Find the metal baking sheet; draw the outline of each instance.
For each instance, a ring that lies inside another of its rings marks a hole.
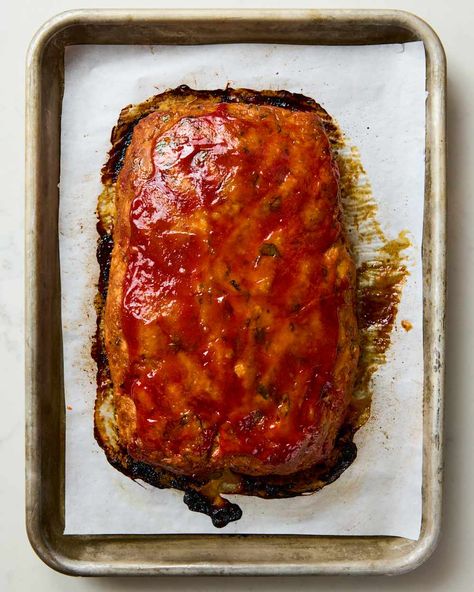
[[[398,573],[412,569],[429,556],[436,543],[440,522],[442,450],[442,395],[444,367],[445,205],[445,61],[441,43],[427,24],[411,14],[395,11],[73,11],[51,19],[35,36],[27,58],[27,216],[26,273],[27,299],[26,368],[27,388],[26,447],[27,465],[26,494],[28,535],[35,551],[53,568],[75,575],[126,574],[241,574]],[[424,444],[422,532],[417,541],[396,537],[283,536],[247,535],[64,535],[64,402],[58,244],[58,194],[60,143],[60,122],[65,46],[75,44],[192,44],[261,42],[303,44],[344,44],[401,43],[420,39],[425,46],[427,83],[425,212],[423,249],[424,333]]]

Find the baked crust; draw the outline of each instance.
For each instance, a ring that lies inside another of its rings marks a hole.
[[[355,309],[355,267],[345,238],[339,201],[338,172],[326,132],[332,120],[312,99],[284,92],[238,90],[196,91],[181,87],[124,110],[112,136],[113,147],[103,174],[105,189],[99,204],[102,268],[96,357],[99,362],[96,435],[112,463],[127,473],[163,487],[186,489],[188,506],[211,514],[220,527],[235,515],[223,519],[221,492],[235,492],[275,498],[316,490],[339,475],[355,456],[350,408],[358,357],[358,339]],[[107,430],[104,409],[108,406],[113,426]]]

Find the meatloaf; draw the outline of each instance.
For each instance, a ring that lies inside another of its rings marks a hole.
[[[113,222],[106,233],[112,246],[109,275],[103,287],[104,305],[99,308],[99,330],[120,459],[111,451],[108,458],[123,471],[158,485],[185,489],[190,507],[204,511],[195,500],[207,499],[212,507],[225,504],[219,494],[227,491],[275,497],[316,489],[336,477],[355,456],[348,421],[358,358],[358,337],[355,301],[355,267],[346,238],[339,199],[338,169],[326,131],[330,118],[314,101],[291,93],[247,90],[197,91],[182,87],[125,110],[114,133],[114,145],[103,178],[114,201]],[[276,495],[269,495],[264,483],[272,483]],[[105,430],[99,430],[98,440],[106,445]],[[350,459],[341,465],[341,456],[350,449]]]

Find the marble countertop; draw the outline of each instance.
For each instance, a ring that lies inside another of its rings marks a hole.
[[[398,8],[412,11],[427,20],[438,33],[444,45],[448,61],[448,261],[447,359],[444,517],[439,545],[431,558],[414,572],[393,578],[382,577],[212,578],[188,578],[144,579],[108,578],[74,579],[54,572],[37,558],[28,543],[24,523],[24,429],[23,321],[24,121],[24,66],[26,49],[33,34],[42,23],[54,14],[73,8],[128,7],[135,2],[119,0],[36,0],[17,0],[3,3],[0,24],[0,55],[2,78],[0,97],[0,184],[2,190],[0,204],[0,365],[3,378],[0,441],[2,476],[0,480],[0,591],[91,591],[126,590],[237,591],[330,590],[423,590],[459,592],[472,589],[474,578],[472,551],[474,547],[474,505],[471,500],[474,489],[474,464],[471,456],[474,446],[472,385],[474,381],[474,276],[470,272],[474,266],[474,202],[471,193],[474,182],[474,112],[471,106],[474,95],[474,75],[471,58],[474,23],[474,12],[470,0],[429,0],[361,2],[355,1],[249,1],[217,2],[140,0],[139,7],[316,8]]]

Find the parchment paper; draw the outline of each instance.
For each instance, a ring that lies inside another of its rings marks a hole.
[[[422,423],[422,388],[423,382],[421,245],[424,191],[425,58],[422,42],[399,45],[344,47],[270,45],[158,46],[73,46],[66,49],[64,96],[62,118],[60,206],[60,242],[66,414],[66,453],[65,532],[69,534],[143,533],[278,533],[348,535],[395,535],[418,539],[421,519]],[[360,152],[379,206],[378,217],[387,236],[394,239],[401,230],[409,230],[412,247],[409,252],[409,269],[387,362],[376,375],[371,420],[357,433],[358,459],[335,483],[313,495],[281,500],[263,500],[253,497],[229,496],[243,508],[243,519],[220,530],[213,527],[209,517],[188,511],[182,500],[183,493],[135,483],[111,467],[93,438],[93,408],[95,396],[95,368],[89,354],[95,327],[94,299],[97,279],[95,213],[97,197],[101,190],[100,171],[108,152],[110,133],[122,107],[183,83],[195,88],[221,88],[228,84],[256,89],[284,89],[313,97],[333,115]],[[413,323],[413,329],[406,333],[399,324],[403,318]]]

